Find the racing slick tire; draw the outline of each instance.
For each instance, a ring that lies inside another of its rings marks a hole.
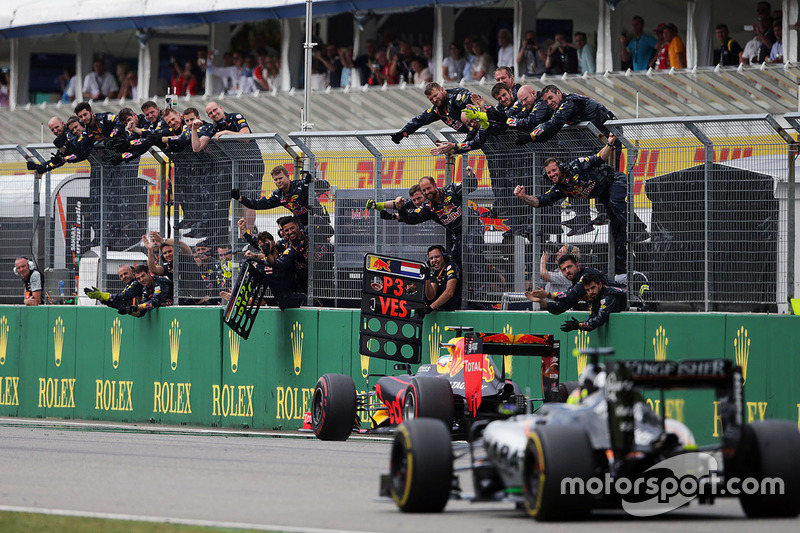
[[[749,518],[797,517],[800,513],[800,432],[794,423],[782,420],[765,420],[743,426],[742,438],[736,452],[730,474],[741,479],[739,499],[743,510]],[[759,482],[753,494],[744,494],[747,488],[744,483],[745,478],[753,478]],[[779,494],[776,485],[768,481],[767,478],[780,479],[784,483],[783,494]],[[771,488],[775,494],[769,494]]]
[[[580,478],[585,486],[587,480],[594,475],[594,452],[586,432],[580,427],[557,425],[542,425],[531,432],[523,457],[522,476],[525,507],[528,513],[539,521],[570,520],[585,518],[591,510],[592,496],[585,489],[582,494],[562,494],[561,487],[563,478]]]
[[[453,393],[450,383],[447,379],[427,376],[417,376],[412,378],[406,391],[403,404],[403,421],[424,418],[433,418],[443,421],[448,428],[452,428],[454,413],[454,400]]]
[[[325,374],[319,378],[315,386],[311,409],[312,413],[312,428],[317,438],[328,441],[344,441],[348,439],[355,425],[356,413],[356,389],[352,378],[345,374]]]
[[[390,494],[400,510],[404,512],[421,513],[441,512],[448,501],[453,481],[453,471],[450,428],[439,420],[427,418],[405,421],[399,426],[395,434],[391,452],[390,467]]]

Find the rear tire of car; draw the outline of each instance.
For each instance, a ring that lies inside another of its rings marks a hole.
[[[439,420],[424,418],[409,421],[399,426],[395,434],[391,452],[390,467],[390,494],[400,510],[404,512],[419,513],[441,512],[448,501],[453,480],[452,458],[450,428]]]
[[[594,475],[594,456],[590,441],[584,429],[570,426],[546,425],[537,428],[530,434],[523,458],[522,475],[524,499],[527,512],[539,521],[574,520],[585,518],[591,511],[592,496],[584,490],[584,494],[562,494],[561,485],[564,478],[580,478],[584,483]]]
[[[746,515],[751,518],[797,517],[800,513],[800,432],[793,422],[781,420],[767,420],[750,424],[743,427],[742,439],[737,449],[731,474],[743,481],[747,478],[758,480],[759,490],[752,494],[741,493],[739,497],[740,503]],[[784,486],[783,494],[768,494],[770,486],[778,490],[771,482],[764,483],[765,478],[780,478]],[[747,488],[742,484],[741,489]]]
[[[350,435],[355,425],[356,415],[356,391],[353,379],[349,376],[341,374],[325,374],[319,378],[315,387],[312,402],[312,428],[318,439],[329,441],[345,441]]]
[[[454,413],[454,401],[452,387],[447,379],[427,376],[417,376],[412,378],[406,391],[403,404],[403,421],[424,418],[432,418],[442,421],[448,428],[452,428]]]

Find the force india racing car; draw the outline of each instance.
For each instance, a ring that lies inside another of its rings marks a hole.
[[[597,362],[600,351],[592,349],[578,389],[567,403],[545,403],[538,412],[483,424],[482,436],[476,422],[473,440],[451,444],[446,427],[438,420],[414,419],[398,427],[392,448],[389,474],[381,476],[381,496],[391,496],[400,509],[407,512],[441,512],[450,498],[515,502],[538,520],[579,519],[595,508],[624,508],[628,513],[644,517],[662,513],[686,504],[697,495],[700,503],[713,503],[714,496],[734,496],[727,483],[741,481],[738,497],[747,517],[793,517],[800,514],[800,430],[790,421],[772,420],[743,424],[743,398],[741,368],[733,366],[731,360],[629,361],[609,363],[608,372]],[[724,431],[720,444],[698,447],[688,427],[672,419],[661,419],[649,409],[640,392],[644,389],[683,389],[688,388],[714,388]],[[454,471],[471,470],[475,494],[462,494]],[[665,479],[670,472],[680,480],[680,492],[671,484],[672,494],[652,491],[667,486]],[[620,490],[578,490],[579,485],[587,489],[595,479]],[[646,489],[633,496],[629,489],[637,483]],[[453,469],[455,460],[470,461],[468,466]],[[770,484],[776,479],[782,480],[782,488]],[[681,474],[691,473],[693,478],[685,481]],[[743,480],[751,480],[749,491]]]
[[[506,379],[504,363],[499,372],[490,355],[541,356],[541,377],[544,402],[564,401],[574,383],[559,383],[559,342],[551,335],[478,333],[467,327],[447,327],[446,330],[462,332],[464,336],[455,337],[442,345],[448,353],[439,357],[437,363],[420,365],[416,374],[411,376],[409,364],[396,364],[394,369],[407,371],[406,375],[378,377],[374,390],[369,390],[369,375],[366,382],[369,392],[357,394],[352,377],[341,374],[326,374],[320,377],[315,387],[312,403],[312,427],[316,436],[323,440],[346,440],[353,430],[358,430],[361,420],[360,414],[365,412],[370,420],[370,430],[393,429],[402,422],[418,418],[435,418],[446,430],[449,444],[451,431],[454,437],[465,437],[473,419],[493,420],[524,412],[532,401],[524,396],[516,383]]]

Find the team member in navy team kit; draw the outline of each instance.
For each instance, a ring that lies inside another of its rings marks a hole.
[[[580,284],[585,288],[586,298],[591,303],[591,310],[589,318],[583,323],[572,317],[561,326],[561,330],[565,332],[576,330],[591,331],[607,323],[611,313],[625,311],[627,304],[627,298],[625,290],[619,288],[606,285],[597,273],[589,272],[581,277]]]
[[[142,293],[142,288],[138,281],[136,281],[133,268],[127,264],[121,264],[117,270],[117,274],[120,280],[124,285],[122,291],[116,294],[101,291],[96,287],[84,288],[85,294],[90,298],[98,301],[102,304],[115,309],[119,310],[121,314],[124,314],[130,306],[134,305],[134,298]]]
[[[577,303],[586,299],[586,292],[584,287],[580,282],[583,276],[590,273],[599,277],[604,285],[620,286],[614,282],[609,282],[601,272],[593,268],[582,266],[576,256],[569,254],[564,254],[557,261],[559,270],[564,277],[572,283],[571,287],[567,291],[552,292],[541,289],[525,292],[525,296],[530,300],[540,304],[541,308],[552,314],[560,314],[574,307]]]
[[[94,142],[94,152],[98,161],[92,160],[89,193],[90,199],[87,212],[95,233],[91,237],[86,235],[85,248],[100,243],[98,231],[102,228],[105,232],[106,245],[113,248],[121,248],[141,235],[140,226],[144,225],[144,220],[138,220],[134,214],[141,210],[140,202],[146,202],[146,190],[138,183],[138,165],[135,161],[119,164],[124,159],[121,154],[130,149],[130,141],[124,125],[114,113],[94,113],[87,102],[81,102],[75,108],[75,112],[84,127],[84,134],[92,138]],[[104,207],[104,221],[99,221],[101,200]],[[103,192],[102,200],[100,196],[101,188]]]
[[[70,116],[66,123],[56,116],[49,118],[48,126],[55,137],[53,143],[57,150],[51,155],[51,159],[43,164],[32,161],[27,161],[27,168],[41,175],[60,167],[66,163],[75,163],[85,160],[92,150],[93,142],[91,138],[83,132],[83,126],[76,116]]]
[[[261,196],[262,183],[265,167],[259,146],[255,140],[249,140],[241,144],[233,143],[227,143],[224,148],[238,160],[235,186],[248,196],[255,197]],[[244,115],[240,113],[225,113],[221,105],[216,102],[209,102],[205,109],[209,117],[214,123],[216,131],[213,139],[219,139],[224,136],[233,135],[241,135],[253,133]],[[253,226],[255,219],[255,212],[251,209],[242,207],[236,217],[245,216],[249,226]],[[233,186],[229,185],[226,189],[230,190]],[[225,182],[231,184],[230,179]]]
[[[465,133],[470,129],[461,121],[461,113],[468,105],[473,103],[472,94],[467,89],[457,88],[445,89],[437,83],[431,82],[425,86],[424,93],[432,105],[427,110],[413,118],[400,130],[391,136],[392,141],[398,144],[406,137],[426,125],[440,120],[457,131]]]
[[[607,164],[613,148],[614,136],[610,135],[608,144],[595,155],[576,159],[565,164],[554,158],[545,161],[544,170],[547,177],[553,184],[549,191],[539,196],[526,195],[523,186],[515,187],[514,194],[528,204],[536,208],[552,205],[568,196],[575,198],[595,198],[605,206],[610,218],[610,227],[615,243],[615,273],[619,281],[623,281],[627,271],[626,257],[627,249],[627,226],[628,208],[626,200],[627,194],[627,179],[625,174],[615,170]]]
[[[439,245],[433,245],[428,248],[427,254],[430,271],[425,282],[425,295],[426,303],[424,309],[425,313],[442,310],[446,312],[461,309],[461,287],[460,270],[457,264],[450,259],[443,246]]]
[[[315,235],[321,240],[325,240],[333,234],[327,214],[316,196],[311,197],[310,186],[314,179],[310,173],[306,173],[302,179],[292,180],[286,167],[280,164],[270,171],[276,188],[269,197],[262,197],[258,199],[253,199],[246,196],[238,189],[231,189],[231,197],[239,203],[252,210],[266,210],[278,207],[283,207],[290,211],[304,229],[308,227],[310,220],[314,225]],[[327,190],[331,187],[326,180],[317,180],[315,184],[316,192]]]

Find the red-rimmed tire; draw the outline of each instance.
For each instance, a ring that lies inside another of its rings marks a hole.
[[[411,379],[405,394],[403,405],[403,420],[405,421],[423,418],[432,418],[442,421],[448,428],[452,428],[454,413],[454,405],[453,392],[448,379],[426,376],[417,376]]]
[[[353,379],[349,376],[341,374],[325,374],[319,378],[314,390],[312,402],[312,429],[319,440],[340,441],[347,440],[355,426],[356,414],[356,391]]]

